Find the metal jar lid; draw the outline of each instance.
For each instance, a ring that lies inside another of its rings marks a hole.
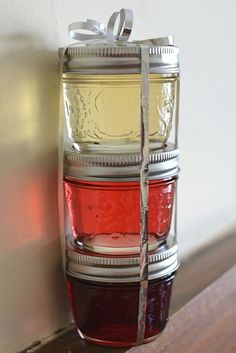
[[[66,73],[93,74],[125,74],[129,73],[134,74],[140,73],[140,52],[139,41],[124,45],[85,45],[68,47],[63,58],[63,72]],[[140,41],[149,46],[150,64],[150,73],[168,74],[177,73],[179,72],[179,49],[173,45],[173,36],[168,36],[170,37],[161,38],[154,40]],[[62,56],[63,49],[59,48],[59,56]]]
[[[139,282],[140,264],[140,256],[106,256],[80,250],[74,242],[74,240],[70,239],[67,246],[67,251],[66,255],[67,259],[67,274],[81,279],[102,282],[113,282],[117,283],[128,282]],[[174,236],[169,235],[167,242],[156,251],[149,254],[149,273],[148,278],[151,280],[166,276],[177,270],[179,266],[179,262],[177,253],[178,247]]]
[[[140,154],[86,154],[77,152],[72,148],[68,148],[64,153],[64,176],[67,178],[73,179],[101,181],[126,181],[139,180],[140,172],[140,161],[141,159]],[[167,144],[166,148],[156,151],[152,151],[149,155],[149,179],[162,179],[172,177],[178,174],[179,170],[179,150],[175,148],[173,144]]]

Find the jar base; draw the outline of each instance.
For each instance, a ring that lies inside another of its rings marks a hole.
[[[136,342],[126,342],[114,341],[102,340],[84,335],[78,328],[77,331],[80,337],[86,341],[93,344],[101,346],[111,347],[124,348],[130,348],[128,347],[136,346]],[[148,343],[155,340],[156,339],[160,336],[161,332],[157,334],[148,338],[144,339],[144,344]]]
[[[100,143],[96,142],[97,143],[74,142],[73,145],[74,149],[78,152],[88,153],[92,153],[96,152],[101,154],[106,153],[139,153],[140,149],[140,143],[138,142],[129,142],[125,143],[121,142],[117,143],[111,142],[104,143],[104,142]],[[161,142],[156,142],[149,141],[149,147],[150,151],[154,151],[158,149],[161,149],[165,147],[165,141]]]
[[[77,237],[75,241],[77,245],[86,250],[98,253],[107,254],[119,255],[132,254],[139,254],[140,250],[140,234],[130,234],[114,233],[112,234],[104,234],[86,235]],[[156,249],[166,240],[165,238],[157,239],[155,235],[149,234],[148,249],[150,252]]]

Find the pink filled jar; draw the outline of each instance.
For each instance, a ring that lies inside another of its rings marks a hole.
[[[67,203],[69,221],[76,243],[84,249],[99,253],[122,254],[132,254],[139,253],[140,235],[140,205],[139,156],[134,154],[120,157],[119,155],[101,156],[81,155],[71,150],[65,152],[65,162],[64,179],[65,195]],[[149,195],[149,252],[155,249],[165,241],[170,231],[172,222],[178,172],[178,150],[174,149],[169,145],[166,149],[150,154]]]
[[[138,312],[139,298],[139,282],[140,260],[138,256],[104,256],[80,250],[72,241],[67,247],[67,282],[68,294],[71,305],[76,327],[80,336],[90,342],[100,345],[114,347],[127,347],[135,345],[137,333]],[[154,251],[149,254],[149,274],[147,302],[147,310],[145,330],[145,343],[153,340],[160,334],[165,327],[168,321],[172,287],[176,271],[179,265],[177,254],[177,247],[174,237],[170,237],[167,242],[158,249],[158,251]]]

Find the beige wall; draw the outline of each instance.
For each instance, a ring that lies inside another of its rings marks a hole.
[[[54,34],[50,33],[52,14],[50,1],[40,6],[38,1],[26,2],[14,1],[10,4],[6,0],[4,8],[1,4],[0,96],[0,115],[1,119],[0,140],[1,202],[0,207],[0,352],[13,353],[69,323],[68,310],[61,267],[57,202],[57,167],[58,113],[58,100],[57,45],[54,41]]]
[[[92,18],[106,22],[112,12],[124,7],[131,7],[135,13],[133,38],[153,37],[173,33],[180,48],[182,73],[180,122],[181,174],[179,193],[179,238],[181,251],[183,255],[233,228],[236,222],[236,186],[234,154],[236,147],[235,90],[236,72],[234,59],[236,55],[235,38],[235,18],[236,4],[234,0],[198,0],[167,0],[159,1],[121,0],[114,2],[107,0],[66,1],[58,0],[2,0],[0,14],[1,31],[0,38],[0,115],[1,119],[0,140],[1,197],[0,220],[0,352],[13,353],[37,339],[41,339],[69,322],[63,280],[60,269],[59,231],[57,205],[57,146],[58,124],[58,83],[57,48],[67,43],[67,27],[70,22]]]

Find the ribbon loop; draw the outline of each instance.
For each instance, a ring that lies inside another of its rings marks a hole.
[[[121,9],[120,14],[120,23],[118,31],[119,31],[119,40],[127,42],[130,36],[132,30],[133,24],[133,14],[132,10],[128,9]]]
[[[73,39],[81,41],[98,40],[104,39],[105,37],[105,25],[97,21],[89,19],[88,18],[86,22],[75,22],[70,24],[68,28],[69,36]],[[83,33],[79,30],[85,31],[84,30],[94,33],[96,34],[91,34]]]
[[[131,10],[127,9],[121,9],[120,12],[114,12],[110,18],[108,22],[106,34],[108,44],[114,44],[116,41],[120,43],[125,42],[127,42],[131,33],[133,24],[133,13]],[[116,35],[114,35],[114,29],[117,19],[120,15],[120,20],[118,28]]]

